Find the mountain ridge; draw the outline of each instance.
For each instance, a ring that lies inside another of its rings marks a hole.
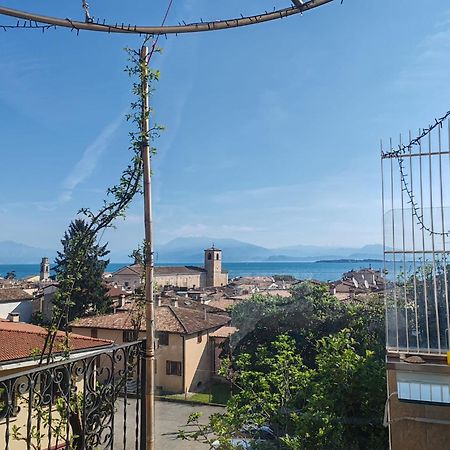
[[[204,249],[209,248],[213,245],[223,251],[223,261],[228,262],[310,262],[321,260],[358,259],[381,259],[383,254],[382,245],[376,244],[365,245],[359,248],[303,245],[286,246],[275,248],[269,248],[230,238],[192,237],[179,237],[156,247],[155,258],[156,263],[199,263],[203,261]],[[13,241],[0,241],[0,264],[38,264],[43,256],[48,256],[52,264],[57,250],[35,247]],[[109,258],[111,262],[121,262],[129,260],[128,256],[132,251],[122,251],[112,250]]]
[[[33,264],[40,263],[42,257],[46,256],[52,261],[56,255],[56,250],[35,247],[14,241],[10,240],[6,240],[4,241],[0,241],[0,264]]]

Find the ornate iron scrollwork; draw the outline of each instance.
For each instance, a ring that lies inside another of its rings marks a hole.
[[[127,421],[132,415],[136,426],[134,437],[139,442],[139,428],[141,409],[137,396],[141,382],[140,378],[144,342],[134,342],[112,347],[102,352],[96,352],[86,357],[79,357],[54,363],[4,377],[0,377],[0,449],[13,447],[14,441],[22,441],[30,448],[61,448],[78,450],[101,449],[112,449],[115,441],[127,443]],[[133,397],[134,406],[130,406],[129,397]]]

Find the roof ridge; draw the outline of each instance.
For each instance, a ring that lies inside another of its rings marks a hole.
[[[32,331],[32,330],[8,328],[2,328],[0,325],[0,331],[5,332],[10,332],[23,334],[43,336],[47,334],[46,330],[38,330]],[[85,336],[75,333],[69,332],[69,336],[79,339],[94,341],[114,342],[109,340],[105,339],[89,337],[90,336]],[[63,337],[64,333],[62,330],[57,330],[56,337]],[[30,325],[34,326],[35,325],[29,324],[25,325]]]
[[[174,310],[176,308],[170,305],[161,305],[169,308],[169,309],[180,324],[184,330],[187,335],[188,333],[188,331],[186,327],[179,317],[178,316]],[[179,308],[178,306],[177,308]]]
[[[98,317],[120,316],[121,315],[128,314],[128,311],[118,311],[111,313],[101,314],[89,316],[80,317],[73,320],[69,323],[75,325],[79,322],[85,320],[87,320]]]
[[[132,265],[127,265],[118,269],[114,272],[112,272],[113,275],[125,269],[129,269],[139,275],[141,274],[136,270],[132,267],[136,265],[134,264],[130,264]]]

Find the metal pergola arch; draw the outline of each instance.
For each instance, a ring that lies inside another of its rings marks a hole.
[[[244,17],[192,23],[187,24],[155,26],[143,26],[127,24],[109,24],[104,22],[92,21],[79,21],[68,18],[62,18],[43,15],[0,6],[0,14],[35,23],[45,24],[51,26],[90,31],[113,33],[144,34],[150,35],[173,34],[191,33],[198,32],[213,31],[236,28],[275,20],[284,18],[311,10],[331,2],[335,0],[310,0],[302,3],[298,0],[293,0],[294,6],[280,9],[270,12]]]

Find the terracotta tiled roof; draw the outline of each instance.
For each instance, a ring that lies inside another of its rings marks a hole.
[[[194,266],[156,266],[155,269],[155,276],[174,275],[179,274],[183,275],[196,274],[207,271],[203,268]]]
[[[235,327],[231,326],[223,326],[212,333],[211,332],[210,337],[227,338],[239,330]]]
[[[215,306],[209,303],[208,304],[204,304],[199,301],[184,297],[178,296],[173,297],[161,298],[161,305],[166,306],[174,306],[174,301],[177,301],[179,307],[198,310],[204,312],[205,308],[208,313],[214,313],[223,314],[224,310]]]
[[[130,294],[120,288],[116,287],[112,287],[107,291],[106,295],[109,297],[119,297],[122,295],[128,296]]]
[[[181,323],[185,329],[187,334],[189,334],[224,325],[230,323],[230,317],[225,315],[209,314],[199,310],[193,310],[185,308],[179,308],[170,307],[173,312]]]
[[[4,362],[31,358],[34,351],[43,349],[47,332],[44,328],[34,325],[18,322],[13,322],[0,320],[0,363]],[[112,341],[92,338],[69,333],[69,347],[71,351],[75,351],[91,349],[104,346],[111,345]],[[56,353],[60,350],[64,340],[64,333],[58,331],[54,348]]]
[[[76,329],[76,327],[91,328],[116,329],[121,329],[126,330],[133,329],[132,318],[132,311],[121,311],[113,314],[97,315],[98,316],[86,317],[77,319],[70,323],[72,329]],[[145,330],[145,326],[140,328],[143,328],[141,329]]]
[[[179,274],[182,275],[196,274],[207,271],[203,268],[194,266],[156,266],[154,269],[155,276],[167,276]],[[136,275],[136,274],[141,275],[143,274],[143,266],[136,264],[130,266],[124,267],[116,271],[114,274],[129,275],[129,274]]]
[[[32,300],[33,298],[34,297],[22,289],[20,288],[13,288],[7,287],[9,288],[4,288],[0,289],[0,303],[18,301],[28,300]]]
[[[208,305],[215,308],[220,309],[224,311],[238,303],[238,300],[234,300],[229,298],[220,298],[218,299],[214,299],[209,302]]]
[[[135,274],[140,275],[142,274],[142,266],[138,265],[131,265],[133,266],[129,266],[123,267],[114,272],[113,275],[119,274],[124,275],[130,275],[128,274],[137,275]]]
[[[228,324],[230,320],[229,316],[206,313],[206,320],[204,311],[193,309],[164,305],[159,307],[155,308],[155,320],[156,330],[184,334],[190,334]],[[122,329],[122,330],[133,329],[133,325],[132,321],[133,315],[131,311],[119,312],[112,314],[88,317],[75,320],[71,324],[74,330],[77,327],[89,328]],[[145,332],[145,321],[142,320],[141,330]]]

